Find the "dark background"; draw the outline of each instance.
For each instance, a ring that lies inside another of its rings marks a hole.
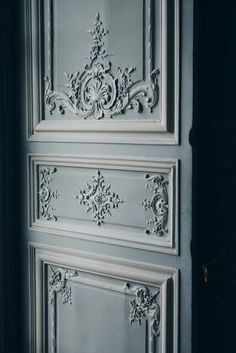
[[[193,205],[194,209],[193,238],[192,247],[193,263],[193,343],[194,353],[236,353],[236,347],[235,341],[236,335],[236,1],[195,0],[195,42],[194,117],[193,144],[194,162]],[[202,268],[205,264],[208,269],[208,283],[204,283]]]
[[[190,139],[193,149],[193,231],[192,248],[193,270],[193,353],[236,353],[235,339],[236,335],[236,167],[236,52],[236,0],[195,0],[194,25],[195,29],[194,48],[194,121]],[[21,88],[20,80],[23,61],[22,43],[23,27],[22,18],[23,0],[0,1],[1,24],[0,61],[0,208],[0,351],[4,353],[21,353],[21,324],[24,316],[21,310],[20,286],[22,282],[19,264],[20,256],[19,238],[21,226],[18,217],[21,197],[18,185],[21,167],[19,157],[18,135]],[[207,268],[208,274],[207,283],[204,283],[203,266]]]

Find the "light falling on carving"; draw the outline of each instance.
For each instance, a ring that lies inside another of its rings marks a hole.
[[[148,234],[153,233],[161,237],[165,235],[168,231],[168,214],[169,210],[168,197],[168,190],[167,186],[169,181],[165,181],[163,175],[150,176],[147,174],[145,179],[152,182],[152,184],[147,184],[146,187],[148,189],[153,193],[151,200],[145,198],[141,203],[145,211],[149,209],[151,210],[154,216],[151,219],[147,220],[147,224],[146,233]]]
[[[105,180],[103,176],[98,169],[96,176],[93,176],[92,185],[87,182],[87,190],[80,190],[78,194],[75,196],[79,201],[81,205],[86,206],[88,212],[92,211],[94,220],[99,226],[104,223],[105,215],[109,214],[111,217],[111,210],[117,209],[119,205],[125,202],[121,199],[120,199],[119,195],[111,190],[111,184],[106,185]]]
[[[109,32],[104,27],[98,12],[95,19],[93,30],[88,30],[92,38],[92,43],[89,55],[87,58],[89,62],[81,72],[71,73],[65,73],[67,80],[66,87],[67,91],[65,92],[53,89],[52,76],[45,77],[46,84],[45,97],[45,102],[51,115],[56,108],[62,115],[67,110],[81,118],[85,119],[90,118],[94,119],[111,118],[115,115],[124,113],[129,110],[133,110],[139,114],[145,105],[151,113],[158,101],[159,96],[158,87],[158,77],[159,71],[157,68],[149,72],[147,84],[140,85],[132,81],[131,75],[135,71],[135,67],[125,68],[117,67],[117,72],[113,71],[111,62],[107,60],[107,56],[113,56],[106,53],[105,44],[103,40]],[[152,42],[150,38],[150,47]]]

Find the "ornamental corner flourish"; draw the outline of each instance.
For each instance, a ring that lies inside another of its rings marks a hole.
[[[51,176],[53,174],[58,170],[55,168],[49,169],[51,168],[41,168],[39,172],[40,176],[39,181],[39,213],[41,217],[45,220],[50,221],[57,221],[57,217],[50,212],[55,210],[51,205],[51,200],[56,199],[60,196],[59,195],[57,191],[52,191],[50,185],[53,179]]]
[[[104,29],[99,12],[96,15],[93,29],[88,31],[92,37],[92,43],[89,56],[85,58],[89,61],[82,72],[78,71],[75,73],[65,73],[67,80],[66,86],[67,92],[56,90],[53,89],[53,70],[52,49],[50,45],[53,39],[52,23],[49,27],[49,76],[45,77],[46,84],[45,93],[45,103],[51,115],[56,108],[62,115],[67,110],[81,118],[86,119],[90,118],[94,119],[111,118],[115,115],[122,114],[129,110],[133,110],[138,113],[142,111],[144,104],[151,112],[158,102],[159,98],[158,77],[159,73],[159,69],[153,69],[152,56],[152,25],[149,26],[149,41],[150,53],[149,64],[148,83],[141,85],[132,81],[131,75],[135,71],[134,67],[121,69],[119,66],[116,73],[112,68],[112,63],[106,59],[114,54],[108,54],[104,46],[105,44],[103,40],[109,31]],[[152,4],[150,0],[149,10],[151,19]]]
[[[87,212],[92,211],[93,213],[93,218],[96,223],[100,226],[104,221],[106,214],[112,215],[111,212],[112,209],[117,209],[120,204],[125,202],[121,199],[120,199],[118,194],[111,191],[111,184],[106,186],[104,177],[98,169],[96,176],[93,176],[92,185],[87,183],[87,190],[80,190],[78,194],[75,195],[75,198],[78,199],[80,204],[87,207]]]
[[[67,303],[72,304],[71,295],[71,287],[68,287],[67,282],[68,279],[77,275],[77,272],[75,271],[66,270],[61,268],[57,268],[56,270],[51,266],[50,265],[51,275],[51,276],[49,280],[49,304],[53,304],[55,300],[55,294],[57,293],[61,295],[63,299],[63,304]]]
[[[163,175],[156,175],[150,177],[148,173],[145,177],[145,179],[152,182],[152,184],[146,184],[146,188],[151,190],[153,193],[151,200],[145,199],[141,202],[140,202],[146,212],[150,208],[154,216],[151,219],[147,220],[147,226],[146,230],[145,230],[147,234],[153,233],[160,237],[164,236],[168,231],[169,204],[168,201],[168,190],[167,186],[169,181],[165,181]]]
[[[149,331],[149,348],[148,353],[154,353],[155,351],[156,338],[160,333],[160,307],[157,301],[157,297],[159,294],[159,289],[155,293],[151,293],[147,287],[141,286],[133,286],[129,283],[125,283],[124,289],[126,293],[134,294],[136,298],[130,301],[130,307],[129,322],[131,325],[136,322],[140,325],[142,324],[142,319],[147,317],[149,325],[148,329]]]
[[[51,273],[48,284],[49,288],[49,303],[52,307],[51,326],[52,333],[51,336],[52,343],[51,344],[52,349],[52,353],[57,353],[57,325],[56,318],[57,320],[56,310],[57,304],[56,302],[57,294],[61,294],[63,304],[67,303],[72,304],[71,293],[71,287],[66,283],[70,278],[78,275],[77,271],[69,270],[58,268],[54,269],[54,267],[50,266]]]

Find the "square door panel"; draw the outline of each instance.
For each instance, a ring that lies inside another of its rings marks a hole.
[[[177,337],[178,319],[177,315],[178,301],[178,273],[175,269],[148,265],[143,263],[130,262],[120,259],[98,256],[91,254],[31,243],[29,247],[30,253],[30,297],[31,317],[30,321],[31,333],[31,353],[71,353],[75,352],[86,353],[133,352],[142,353],[177,353]]]
[[[174,144],[178,143],[179,63],[178,55],[179,49],[179,0],[90,0],[86,1],[80,0],[27,0],[26,12],[29,37],[27,41],[28,58],[27,67],[28,97],[28,135],[31,140],[66,141],[84,141],[133,143]]]
[[[30,155],[28,160],[29,168],[29,211],[30,229],[38,231],[89,240],[173,254],[178,254],[178,160],[149,160],[107,157],[102,158],[78,156],[38,155]]]

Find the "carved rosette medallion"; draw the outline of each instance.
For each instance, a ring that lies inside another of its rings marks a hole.
[[[40,177],[39,178],[39,211],[40,215],[43,219],[53,221],[57,221],[57,217],[50,212],[55,210],[51,205],[51,200],[56,199],[60,196],[59,195],[57,191],[52,191],[51,187],[51,183],[53,179],[52,176],[57,170],[56,168],[43,168],[39,170]]]
[[[66,73],[67,82],[66,84],[67,92],[53,90],[53,86],[52,77],[46,77],[45,103],[51,114],[57,108],[62,115],[67,110],[83,119],[91,118],[94,119],[111,118],[115,115],[123,113],[128,110],[133,110],[136,112],[141,112],[144,104],[151,113],[153,108],[157,103],[159,94],[158,91],[158,81],[157,77],[159,73],[158,68],[150,71],[148,83],[141,86],[132,82],[131,75],[136,69],[132,67],[122,69],[118,66],[117,72],[113,71],[111,62],[106,58],[113,55],[106,52],[103,39],[108,33],[104,28],[98,12],[95,19],[93,30],[88,30],[92,38],[92,44],[89,56],[85,59],[89,60],[82,72],[70,73]]]
[[[168,232],[168,211],[169,207],[168,200],[168,181],[165,181],[162,175],[151,176],[151,177],[147,174],[145,179],[152,182],[152,184],[146,184],[146,188],[152,191],[153,195],[150,201],[145,198],[141,203],[145,211],[149,209],[153,212],[153,218],[149,219],[147,223],[146,233],[148,234],[153,233],[160,237],[164,236],[164,234]]]
[[[160,333],[160,307],[157,302],[157,298],[159,293],[159,289],[155,293],[151,293],[147,287],[141,286],[133,286],[129,283],[125,283],[125,292],[130,293],[135,295],[135,299],[130,301],[130,307],[129,322],[131,325],[136,322],[141,325],[143,318],[147,318],[149,323],[149,353],[155,353],[155,342],[156,338]]]
[[[112,209],[117,209],[120,204],[124,202],[123,200],[119,198],[118,194],[111,191],[111,184],[106,186],[104,178],[99,169],[96,176],[93,176],[92,185],[87,183],[87,190],[82,190],[75,196],[79,201],[80,204],[87,207],[87,212],[92,211],[93,213],[93,218],[96,223],[100,226],[104,221],[106,214],[112,215],[111,212]]]

